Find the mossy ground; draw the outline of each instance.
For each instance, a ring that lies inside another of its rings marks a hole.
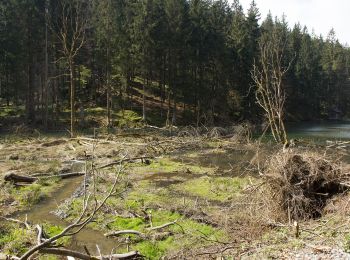
[[[89,227],[102,233],[128,229],[136,230],[148,234],[150,225],[149,215],[152,214],[152,225],[156,226],[177,220],[177,225],[170,226],[161,231],[168,235],[158,238],[142,239],[132,235],[130,249],[139,251],[149,259],[158,259],[165,256],[172,257],[181,253],[181,257],[200,258],[200,252],[217,251],[234,245],[234,249],[225,251],[225,255],[234,257],[243,252],[251,258],[281,257],[281,252],[297,250],[317,241],[326,241],[330,245],[339,245],[345,250],[350,250],[350,233],[345,229],[349,218],[334,211],[317,221],[301,223],[301,233],[299,238],[295,238],[293,227],[289,226],[277,227],[262,226],[255,218],[250,218],[249,205],[254,204],[247,193],[247,188],[259,182],[259,178],[253,174],[247,174],[246,169],[240,169],[240,158],[244,164],[250,155],[244,154],[241,158],[239,152],[234,154],[235,169],[229,166],[227,161],[221,159],[236,149],[253,149],[252,147],[241,145],[237,147],[227,141],[215,141],[207,140],[190,147],[174,147],[161,154],[144,148],[165,141],[167,137],[150,138],[133,134],[119,137],[111,135],[96,144],[95,151],[97,166],[118,160],[126,154],[130,157],[149,155],[154,157],[149,163],[131,162],[126,166],[122,180],[118,187],[122,194],[111,198]],[[62,136],[41,136],[20,139],[10,135],[0,141],[0,159],[4,162],[0,175],[1,179],[6,172],[11,171],[26,175],[33,173],[57,173],[65,167],[67,162],[74,160],[84,160],[86,154],[91,154],[91,140],[83,137],[78,140],[68,139]],[[11,184],[0,182],[0,212],[8,214],[30,207],[47,198],[50,193],[61,187],[60,179],[43,180],[22,188],[14,188]],[[36,241],[35,232],[23,230],[16,224],[1,222],[0,227],[0,251],[19,256]],[[115,170],[112,168],[99,171],[97,191],[103,192],[109,189],[115,175]],[[78,216],[82,207],[82,198],[76,198],[60,206],[68,215],[68,222]],[[44,228],[49,235],[54,235],[63,228],[43,220]],[[114,238],[119,246],[117,252],[126,252],[125,237]],[[59,139],[65,141],[53,146],[46,146]],[[226,166],[205,162],[209,158]],[[61,244],[68,245],[70,240],[61,240]],[[40,259],[55,259],[54,257],[40,256]],[[10,159],[8,155],[19,155],[14,159]],[[103,111],[90,111],[89,113],[103,113]],[[171,139],[165,146],[172,146]]]

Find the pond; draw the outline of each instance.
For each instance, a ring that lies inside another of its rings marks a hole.
[[[350,122],[321,122],[315,123],[309,122],[311,123],[300,123],[290,124],[287,126],[289,138],[302,138],[311,139],[317,141],[322,141],[331,139],[344,140],[350,139]]]

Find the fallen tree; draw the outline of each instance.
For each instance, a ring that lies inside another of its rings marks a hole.
[[[348,187],[348,175],[344,173],[340,164],[327,159],[322,155],[310,152],[293,152],[289,153],[278,153],[272,157],[263,177],[273,193],[272,200],[277,200],[282,209],[287,213],[289,220],[301,220],[320,217],[325,206],[328,200],[334,196],[343,193]]]
[[[153,156],[140,156],[142,157],[126,158],[116,161],[103,165],[97,168],[100,169],[104,169],[113,166],[121,164],[128,162],[133,162],[139,160],[143,163],[148,164],[149,164],[149,159],[153,159],[155,157]]]
[[[7,173],[4,177],[5,182],[22,183],[33,183],[41,179],[58,178],[65,179],[72,178],[80,176],[84,176],[86,174],[83,172],[78,172],[66,173],[50,175],[44,175],[40,174],[31,176],[20,175],[13,172],[9,172],[11,173]],[[41,177],[36,177],[39,176]]]

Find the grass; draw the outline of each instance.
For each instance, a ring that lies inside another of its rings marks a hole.
[[[11,196],[13,200],[17,201],[22,208],[28,208],[38,203],[43,199],[47,197],[52,192],[53,192],[58,181],[58,179],[57,179],[51,178],[53,179],[43,179],[36,183],[17,189],[15,189],[8,187],[10,195]]]
[[[176,189],[179,191],[184,191],[189,194],[193,196],[197,196],[203,198],[220,201],[226,201],[240,195],[243,189],[250,183],[250,179],[246,177],[236,177],[232,178],[228,177],[221,177],[215,178],[205,177],[201,177],[201,178],[190,180],[183,184],[177,186]]]
[[[186,218],[177,213],[172,212],[165,210],[153,210],[152,213],[153,226],[157,226],[177,220],[179,225],[172,225],[163,231],[170,230],[172,235],[160,240],[151,240],[153,239],[143,240],[138,237],[132,236],[131,237],[134,243],[131,247],[133,250],[137,250],[148,259],[159,259],[164,256],[181,248],[192,247],[198,247],[206,243],[211,240],[220,241],[226,240],[226,235],[225,233],[210,226]],[[109,231],[114,230],[114,231],[121,230],[136,230],[148,235],[147,227],[149,227],[149,223],[146,223],[143,219],[137,218],[132,218],[114,217],[113,221],[108,223],[107,227]],[[204,236],[207,240],[201,240]]]
[[[45,231],[49,237],[53,237],[53,236],[57,235],[63,231],[63,227],[55,225],[53,225],[49,223],[45,223],[43,226]],[[69,245],[71,241],[71,237],[63,237],[59,239],[58,239],[56,243],[59,245],[64,246],[69,246]]]
[[[34,231],[24,229],[15,224],[11,225],[0,227],[0,251],[4,252],[5,254],[14,255],[20,255],[26,252],[30,246],[32,242],[36,235],[32,232]]]
[[[27,207],[36,204],[48,195],[43,191],[43,186],[39,184],[32,184],[32,185],[22,188],[18,191],[18,195],[17,197],[19,202],[21,206],[25,206]]]
[[[140,163],[136,164],[133,164],[132,170],[131,171],[135,173],[141,174],[152,173],[167,173],[186,172],[189,174],[193,173],[194,174],[199,174],[212,173],[216,170],[213,168],[207,167],[203,167],[198,165],[194,165],[180,162],[172,160],[171,158],[165,157],[163,158],[159,158],[151,162],[150,166],[146,166]]]

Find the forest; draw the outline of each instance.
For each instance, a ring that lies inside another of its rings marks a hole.
[[[330,21],[328,35],[318,35],[301,23],[288,24],[288,13],[280,17],[270,13],[264,18],[254,0],[246,11],[238,0],[0,0],[0,260],[55,259],[75,260],[162,259],[350,259],[349,205],[350,173],[350,106],[350,48],[339,41]]]
[[[237,0],[231,5],[226,1],[183,0],[117,1],[36,1],[11,0],[0,3],[0,94],[2,106],[17,108],[25,122],[46,129],[53,129],[66,126],[61,124],[65,112],[74,111],[74,123],[82,120],[88,108],[97,107],[105,109],[106,124],[112,126],[116,124],[113,111],[133,110],[140,114],[145,122],[161,126],[168,125],[223,125],[235,122],[249,121],[256,122],[262,121],[261,111],[256,103],[255,96],[256,87],[250,73],[261,52],[259,45],[263,38],[277,32],[283,45],[282,65],[292,64],[283,79],[286,91],[286,121],[301,121],[330,118],[334,112],[347,116],[349,79],[348,48],[340,44],[332,28],[326,38],[314,34],[300,24],[289,25],[285,17],[261,16],[254,0],[246,13]]]

